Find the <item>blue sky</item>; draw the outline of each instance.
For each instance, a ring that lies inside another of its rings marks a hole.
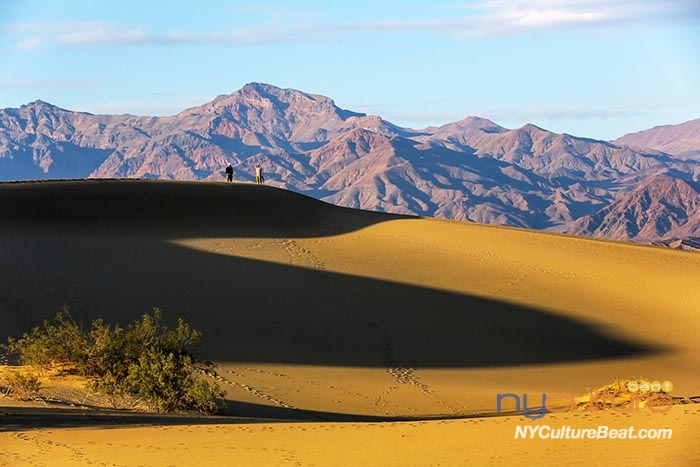
[[[211,0],[188,1],[0,0],[0,108],[15,107],[39,99],[72,110],[166,116],[232,92],[249,82],[263,82],[329,96],[342,108],[379,115],[394,123],[415,128],[448,123],[474,114],[512,129],[529,122],[550,130],[600,139],[611,139],[629,132],[700,118],[700,0],[495,0],[410,2],[386,0],[262,2]]]

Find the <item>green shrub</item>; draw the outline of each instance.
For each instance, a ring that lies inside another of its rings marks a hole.
[[[194,347],[203,336],[180,319],[176,328],[172,330],[161,324],[162,312],[156,308],[152,314],[144,314],[142,319],[123,328],[106,324],[100,319],[93,321],[90,329],[87,333],[71,317],[67,309],[57,315],[54,324],[46,321],[19,339],[10,339],[7,348],[11,353],[19,354],[22,363],[43,366],[56,364],[71,365],[78,374],[90,378],[94,389],[111,397],[117,398],[127,395],[140,398],[158,411],[196,410],[203,413],[216,413],[224,395],[219,386],[204,379],[199,373],[211,372],[213,365],[207,362],[198,361]]]
[[[31,400],[38,397],[41,384],[36,375],[28,372],[15,372],[5,378],[8,386],[8,392],[10,396],[22,400]]]
[[[21,364],[47,366],[55,364],[77,364],[76,358],[81,356],[87,345],[85,335],[80,327],[70,316],[66,307],[63,312],[56,315],[54,324],[45,319],[43,326],[35,327],[30,334],[25,333],[22,338],[16,340],[9,337],[7,348],[11,353],[19,354]],[[65,312],[67,318],[63,317]]]

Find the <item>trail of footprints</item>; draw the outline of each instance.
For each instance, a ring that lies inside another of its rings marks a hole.
[[[89,464],[91,462],[85,458],[84,453],[82,448],[70,445],[70,444],[53,441],[49,439],[44,439],[40,433],[35,434],[27,432],[20,432],[12,435],[12,438],[18,439],[29,443],[36,448],[36,455],[44,455],[53,452],[57,449],[64,449],[68,451],[70,464]],[[25,459],[14,459],[18,461],[29,461],[33,465],[45,465],[37,460],[35,455]]]
[[[280,407],[289,409],[298,410],[297,408],[278,399],[250,385],[241,383],[222,376],[218,373],[210,373],[209,375],[219,382],[223,384],[242,389],[261,399],[262,399]],[[234,377],[242,378],[244,375],[228,369],[217,367],[217,369],[233,376]],[[286,376],[281,374],[274,374],[280,376]]]
[[[326,267],[324,263],[320,260],[310,251],[302,247],[293,239],[286,239],[281,242],[284,248],[288,254],[293,264],[309,265],[311,267],[318,270],[325,270]]]
[[[441,398],[432,390],[428,384],[422,383],[415,374],[416,369],[396,365],[394,354],[394,347],[390,334],[383,328],[355,311],[354,316],[366,326],[372,330],[380,339],[383,357],[387,373],[392,376],[398,385],[407,384],[415,388],[428,397],[448,408],[451,412],[455,413],[459,410]],[[392,385],[375,398],[374,406],[386,405],[386,396],[400,387],[396,385]]]
[[[420,381],[415,374],[415,368],[396,366],[394,355],[394,347],[389,333],[378,325],[355,312],[353,316],[370,329],[379,337],[386,372],[393,377],[398,385],[407,384],[413,387],[428,397],[433,399],[441,405],[446,407],[453,413],[459,412],[456,408],[441,398],[426,384]],[[318,270],[325,270],[325,264],[310,251],[302,247],[293,239],[286,239],[281,242],[291,259],[293,264],[304,264]],[[373,404],[377,407],[386,404],[386,396],[400,387],[393,384],[375,398]],[[389,412],[385,410],[385,414]]]
[[[230,386],[241,389],[257,397],[280,407],[295,410],[301,410],[294,406],[286,403],[248,384],[238,382],[223,376],[219,373],[223,372],[228,374],[235,378],[248,380],[255,379],[248,376],[226,368],[217,367],[217,373],[209,373],[207,374],[221,383]],[[313,253],[303,248],[293,239],[284,239],[280,243],[289,256],[292,264],[306,265],[318,270],[325,270],[325,265]],[[285,378],[289,378],[285,374],[250,368],[242,368],[241,371],[259,373],[266,376],[271,376]]]

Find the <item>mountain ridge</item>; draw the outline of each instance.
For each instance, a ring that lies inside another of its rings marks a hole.
[[[696,119],[675,125],[663,125],[654,127],[650,129],[628,134],[614,140],[615,144],[654,149],[676,155],[682,157],[692,157],[696,158],[700,157],[700,119]]]
[[[364,209],[594,235],[581,225],[585,216],[607,215],[601,211],[633,192],[643,183],[661,174],[695,182],[700,176],[700,160],[675,156],[656,149],[636,148],[626,136],[611,142],[550,132],[531,123],[510,130],[482,117],[472,116],[445,125],[417,130],[403,128],[376,116],[339,108],[331,98],[261,83],[249,83],[241,89],[170,116],[103,115],[69,111],[39,100],[14,109],[0,109],[0,179],[103,178],[153,178],[187,180],[223,180],[222,171],[227,163],[233,163],[236,181],[250,180],[256,163],[263,163],[268,183],[303,193],[338,205]],[[685,225],[663,233],[669,237],[644,237],[643,241],[659,241],[697,230]],[[613,229],[620,239],[630,239],[628,233]],[[690,212],[686,217],[695,222]]]
[[[654,242],[679,234],[683,237],[692,237],[700,235],[700,217],[696,214],[700,206],[700,191],[696,182],[665,174],[661,174],[648,179],[637,188],[596,213],[579,219],[571,229],[571,233],[588,236],[646,242]]]

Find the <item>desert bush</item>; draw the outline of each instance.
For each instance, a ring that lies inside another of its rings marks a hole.
[[[25,333],[22,338],[18,339],[9,338],[7,348],[10,353],[19,354],[21,363],[27,365],[49,366],[76,363],[76,359],[84,352],[87,344],[84,333],[80,327],[70,316],[68,311],[65,307],[63,312],[57,314],[53,323],[45,320],[42,326],[35,327],[31,333]]]
[[[8,394],[12,397],[22,400],[31,400],[38,397],[41,384],[36,375],[28,372],[15,372],[5,378],[7,384]]]
[[[127,384],[130,393],[152,402],[156,410],[163,411],[170,411],[175,410],[179,407],[186,407],[206,413],[210,413],[216,410],[212,402],[221,397],[221,392],[216,385],[196,376],[192,371],[193,363],[191,356],[184,353],[165,352],[151,348],[139,357],[139,361],[130,365],[127,378]]]
[[[142,319],[123,328],[118,325],[111,326],[100,319],[93,321],[90,330],[86,332],[70,316],[68,310],[58,314],[53,323],[45,321],[42,327],[37,327],[19,339],[10,338],[6,347],[10,352],[18,354],[22,363],[36,365],[53,365],[57,363],[72,366],[77,373],[92,380],[92,389],[116,399],[126,396],[138,397],[158,411],[171,411],[194,410],[204,413],[216,413],[224,395],[219,386],[204,379],[201,373],[212,372],[213,364],[199,360],[195,347],[203,335],[181,319],[174,330],[162,325],[162,311],[156,308],[152,314],[144,314]]]

